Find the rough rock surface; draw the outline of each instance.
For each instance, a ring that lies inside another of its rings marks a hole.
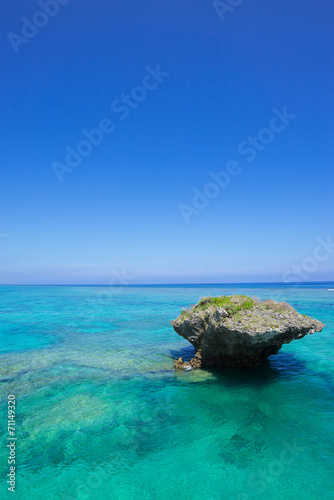
[[[293,340],[301,338],[308,334],[320,331],[326,326],[319,321],[298,313],[293,307],[284,302],[276,302],[272,300],[261,301],[244,296],[236,296],[209,297],[201,299],[196,305],[187,310],[183,310],[179,317],[170,322],[176,332],[194,345],[196,356],[189,363],[183,362],[181,357],[175,361],[175,369],[188,369],[213,366],[254,366],[259,364],[269,356],[277,353],[284,343],[289,343]]]
[[[182,357],[181,357],[176,360],[174,360],[174,365],[175,369],[180,369],[189,370],[199,368],[201,368],[202,364],[202,359],[200,350],[195,354],[194,358],[189,361],[191,362],[183,361]]]

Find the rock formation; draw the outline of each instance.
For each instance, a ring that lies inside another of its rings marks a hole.
[[[325,325],[319,321],[298,313],[292,306],[285,302],[276,302],[272,300],[259,301],[242,295],[211,297],[203,298],[195,305],[188,309],[182,311],[179,317],[170,323],[178,334],[193,344],[196,355],[189,363],[183,362],[181,357],[175,361],[175,369],[188,369],[213,366],[225,367],[238,366],[253,366],[258,365],[269,356],[277,353],[284,343],[289,343],[293,340],[301,338],[308,334],[321,331]]]

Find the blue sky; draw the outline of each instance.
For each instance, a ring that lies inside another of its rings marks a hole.
[[[0,283],[79,283],[171,283],[281,281],[297,265],[301,281],[334,280],[334,255],[331,245],[317,253],[320,239],[334,238],[333,215],[333,3],[329,1],[302,0],[273,2],[262,0],[221,3],[218,14],[212,1],[169,0],[165,2],[127,0],[95,3],[87,0],[17,1],[4,0],[2,5],[0,50],[3,67],[1,82],[2,142],[0,233]],[[226,172],[231,161],[236,166],[223,186],[213,185],[210,173]],[[85,154],[75,168],[66,160],[67,148]],[[107,132],[87,134],[102,124]],[[291,117],[273,121],[277,113]]]

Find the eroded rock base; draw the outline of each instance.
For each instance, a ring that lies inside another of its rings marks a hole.
[[[189,362],[183,361],[182,357],[178,357],[180,358],[174,360],[174,368],[177,370],[183,370],[181,369],[188,371],[188,370],[197,369],[201,368],[202,364],[202,357],[201,352],[198,351],[194,357]]]

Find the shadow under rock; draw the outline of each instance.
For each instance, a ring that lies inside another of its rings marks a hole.
[[[189,362],[195,355],[195,351],[193,346],[189,345],[176,350],[177,349],[173,349],[169,351],[173,359],[177,359],[182,356],[183,361],[185,361]]]
[[[306,367],[306,363],[302,360],[297,358],[293,353],[281,353],[271,356],[260,365],[255,367],[245,368],[230,368],[212,369],[212,372],[219,381],[229,384],[230,386],[243,385],[247,385],[251,384],[257,386],[262,386],[275,381],[280,378],[293,378],[309,371]]]
[[[264,385],[279,378],[288,378],[298,376],[309,371],[306,367],[306,363],[292,353],[288,352],[281,352],[276,355],[271,356],[259,366],[247,368],[228,368],[206,367],[205,370],[214,374],[215,378],[225,383],[229,383],[231,386],[251,383],[257,385]],[[175,359],[182,357],[184,361],[190,361],[194,356],[195,352],[193,346],[189,345],[176,350],[170,350],[171,356]]]

